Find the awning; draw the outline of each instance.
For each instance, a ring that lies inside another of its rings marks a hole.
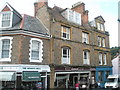
[[[22,81],[40,81],[41,79],[40,72],[36,72],[28,71],[24,71],[22,74]]]
[[[0,81],[15,81],[16,80],[15,73],[16,72],[0,72]]]

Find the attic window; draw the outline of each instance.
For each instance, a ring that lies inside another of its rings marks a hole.
[[[104,24],[98,23],[97,22],[97,26],[98,30],[104,31]]]
[[[9,12],[2,12],[1,15],[1,27],[11,27],[11,23],[12,17],[11,18],[12,14],[12,13],[8,11]]]

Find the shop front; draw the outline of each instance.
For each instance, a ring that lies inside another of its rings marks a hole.
[[[112,66],[97,66],[96,69],[96,81],[100,83],[100,87],[103,88],[104,88],[105,82],[107,81],[107,77],[112,74]]]
[[[22,65],[24,64],[20,65],[20,64],[18,65],[1,65],[0,68],[0,81],[2,82],[0,87],[5,89],[13,89],[17,88],[22,89],[34,89],[34,90],[38,88],[46,88],[48,87],[47,83],[48,85],[47,81],[48,82],[47,80],[49,80],[49,77],[50,69],[48,65]]]
[[[95,74],[95,68],[90,68],[86,67],[82,68],[84,67],[67,67],[57,68],[56,66],[55,71],[55,82],[54,80],[55,84],[55,88],[75,88],[75,84],[79,82],[77,81],[80,81],[80,87],[83,88],[88,88],[90,85],[92,78],[92,76],[96,76],[92,74]]]

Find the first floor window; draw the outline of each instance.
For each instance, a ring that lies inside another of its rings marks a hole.
[[[84,50],[83,53],[83,64],[90,64],[90,62],[89,59],[90,61],[89,56],[89,51],[88,50]]]
[[[70,48],[68,47],[63,47],[62,50],[62,64],[70,64]]]
[[[102,65],[102,53],[99,53],[99,65]]]
[[[3,39],[2,42],[2,49],[1,58],[9,58],[9,54],[10,50],[9,51],[10,47],[10,39]]]
[[[106,58],[106,54],[103,54],[103,64],[106,65],[107,63]]]
[[[31,39],[30,52],[30,61],[33,62],[41,62],[42,60],[42,40],[38,39]]]
[[[0,38],[0,61],[10,61],[11,54],[11,50],[12,46],[11,47],[12,41],[12,37],[4,37]]]

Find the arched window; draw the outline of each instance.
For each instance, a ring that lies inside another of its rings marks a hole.
[[[63,47],[62,50],[62,57],[61,64],[70,64],[70,48],[68,47]]]

